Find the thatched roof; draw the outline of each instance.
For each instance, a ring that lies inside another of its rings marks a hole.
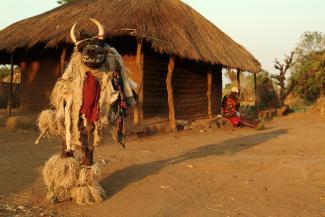
[[[106,33],[105,38],[132,34],[129,29],[134,29],[133,35],[144,38],[156,52],[161,53],[178,56],[183,58],[215,64],[222,64],[223,66],[253,72],[260,72],[260,63],[244,48],[229,37],[214,25],[193,9],[179,0],[75,0],[73,2],[63,5],[45,13],[20,21],[0,31],[0,52],[10,52],[18,48],[30,48],[38,44],[45,44],[45,47],[56,47],[63,43],[71,43],[69,36],[69,32],[72,25],[78,21],[77,29],[89,27],[95,33],[96,28],[92,28],[93,24],[87,19],[92,18],[98,19],[104,25]]]

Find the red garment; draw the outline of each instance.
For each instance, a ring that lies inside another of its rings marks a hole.
[[[224,117],[228,118],[237,116],[236,113],[240,105],[240,104],[237,99],[237,97],[232,94],[228,94],[230,95],[226,95],[223,99],[221,109],[222,107],[222,113]]]
[[[92,123],[93,122],[98,120],[99,116],[98,105],[98,101],[100,94],[100,87],[99,83],[96,79],[92,74],[91,72],[86,72],[86,77],[84,81],[83,88],[83,103],[81,108],[80,113],[84,114],[88,121]]]
[[[242,118],[238,117],[236,113],[240,105],[240,104],[238,101],[236,96],[232,94],[229,94],[223,98],[222,105],[222,112],[223,116],[227,118],[231,123],[234,127],[236,127],[240,125],[241,119]]]
[[[241,118],[239,117],[230,117],[232,118],[228,118],[231,123],[234,127],[237,127],[239,124],[241,120]]]

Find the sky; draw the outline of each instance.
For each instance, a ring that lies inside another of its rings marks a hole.
[[[274,58],[283,59],[284,54],[288,54],[292,51],[299,41],[301,35],[306,31],[319,31],[325,33],[325,0],[222,0],[182,0],[196,10],[213,23],[224,32],[237,42],[242,45],[258,59],[261,63],[263,68],[272,73],[276,72],[273,66]],[[0,30],[9,25],[22,19],[36,15],[58,6],[55,0],[2,0],[0,4],[1,11],[0,16]]]

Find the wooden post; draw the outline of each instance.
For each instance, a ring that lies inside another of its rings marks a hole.
[[[259,116],[259,102],[257,90],[257,82],[256,73],[254,73],[254,84],[255,100],[256,114],[256,118],[260,117]]]
[[[65,47],[64,47],[61,54],[60,61],[60,77],[64,72],[65,66],[65,62],[67,51]]]
[[[143,82],[144,76],[143,65],[141,60],[143,56],[142,48],[143,44],[142,39],[138,39],[137,44],[136,63],[138,71],[139,77],[137,89],[137,91],[136,91],[138,95],[137,104],[134,108],[134,125],[139,125],[140,121],[143,117]]]
[[[7,110],[8,116],[11,116],[12,114],[13,96],[13,82],[14,72],[13,55],[13,51],[10,55],[10,59],[11,71],[10,75],[9,92],[7,107]]]
[[[240,71],[241,70],[237,69],[237,81],[238,93],[237,97],[239,97],[241,92],[240,76]]]
[[[169,117],[169,121],[170,129],[174,132],[176,132],[176,124],[175,115],[174,102],[173,93],[172,80],[174,69],[175,62],[174,57],[171,56],[169,59],[168,70],[166,81],[167,90],[168,98]]]
[[[211,122],[212,119],[212,70],[210,66],[207,73],[207,92],[208,108],[208,115]]]
[[[221,112],[222,97],[223,93],[222,88],[222,66],[218,64],[215,70],[214,77],[216,89],[215,91],[216,95],[216,100],[217,100],[216,104],[217,108],[217,114],[220,114]]]
[[[21,71],[21,81],[20,85],[23,90],[25,90],[26,84],[28,81],[27,77],[28,77],[27,73],[27,69],[29,65],[25,59],[21,59],[19,63],[19,67]],[[28,98],[26,97],[23,97],[24,95],[22,92],[20,99],[20,108],[19,106],[20,111],[26,111],[28,108],[28,106],[26,106],[26,101],[28,101]],[[26,93],[25,95],[26,96]]]

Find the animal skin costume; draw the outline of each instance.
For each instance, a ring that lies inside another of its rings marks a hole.
[[[115,49],[104,43],[102,39],[97,39],[103,35],[103,29],[98,21],[91,19],[99,28],[99,37],[84,36],[82,40],[77,41],[74,35],[75,24],[71,30],[71,37],[75,44],[75,48],[70,61],[65,71],[55,84],[51,97],[51,105],[54,110],[46,110],[41,113],[38,123],[40,130],[52,135],[59,135],[65,141],[64,148],[66,152],[70,152],[77,146],[85,147],[82,134],[87,134],[86,142],[88,146],[95,146],[99,144],[101,140],[102,130],[110,124],[113,125],[115,138],[124,148],[124,118],[129,107],[134,105],[135,101],[129,81],[126,74],[126,70],[121,57]]]

